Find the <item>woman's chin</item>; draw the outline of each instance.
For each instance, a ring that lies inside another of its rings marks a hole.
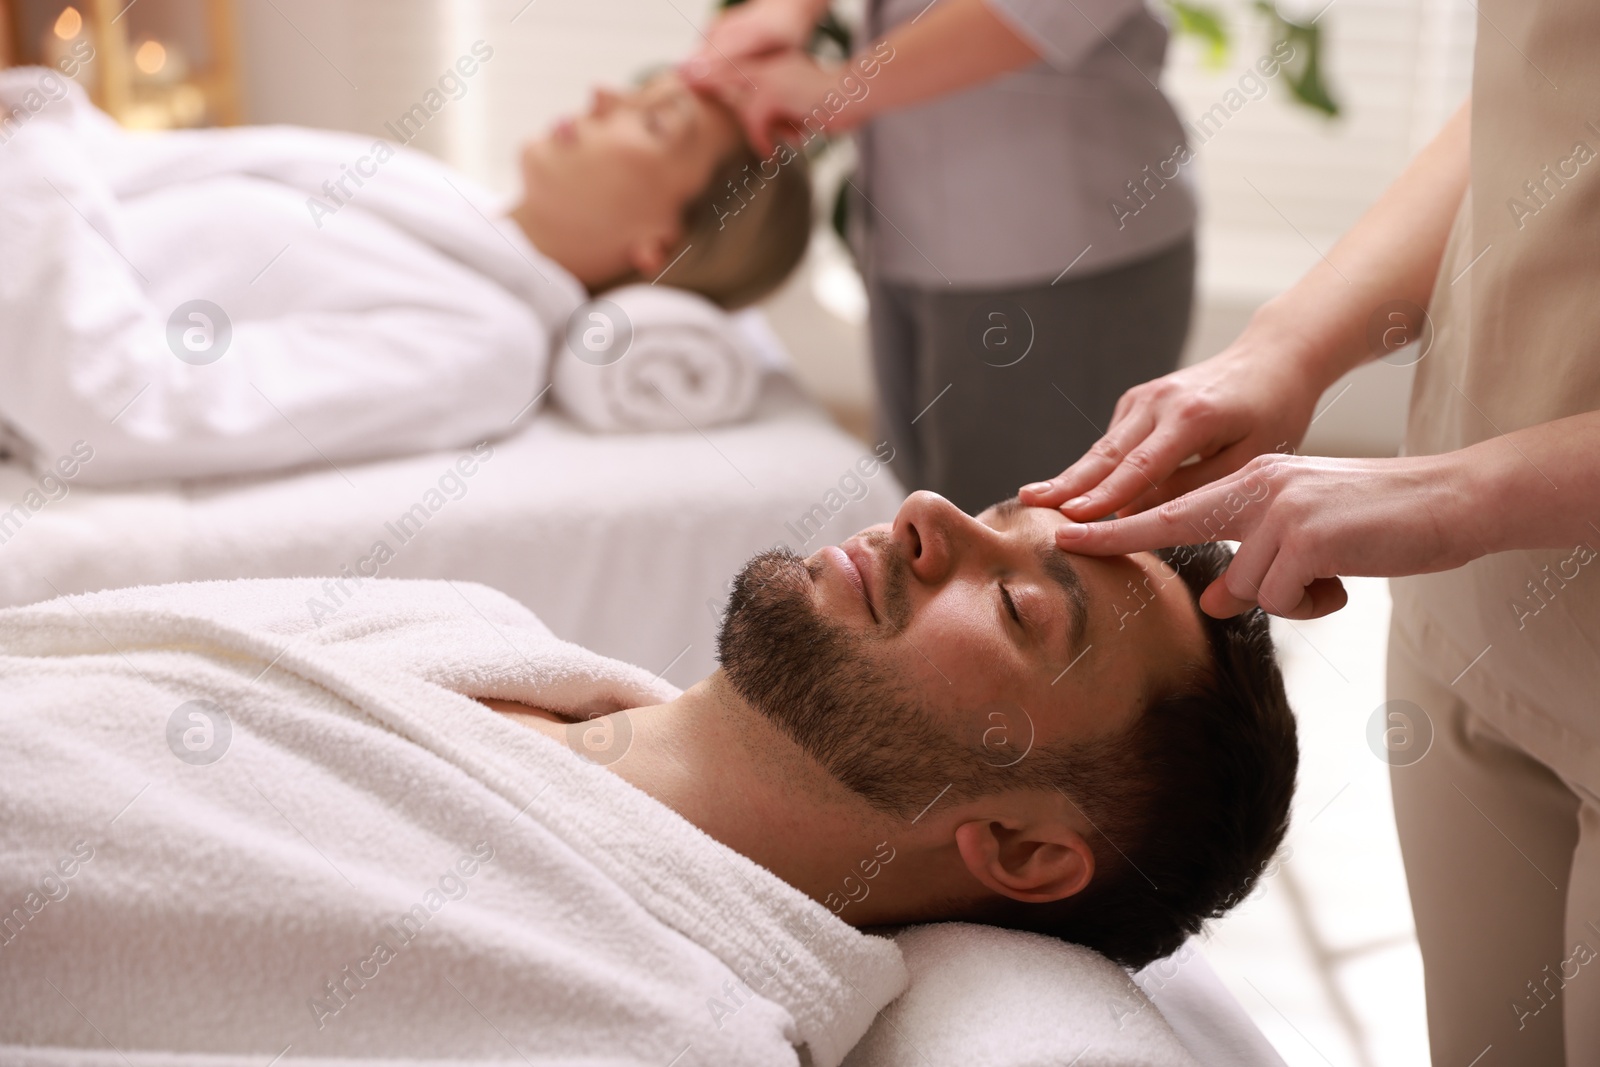
[[[543,160],[547,158],[550,151],[549,138],[536,138],[525,142],[521,147],[518,158],[522,170],[527,173],[540,166]]]

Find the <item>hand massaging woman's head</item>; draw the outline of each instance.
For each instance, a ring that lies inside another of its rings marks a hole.
[[[972,518],[932,493],[915,493],[889,525],[875,527],[802,560],[780,549],[757,556],[740,573],[720,637],[722,668],[737,693],[881,816],[912,821],[937,802],[941,819],[973,798],[1000,798],[953,819],[950,893],[929,918],[963,918],[1055,934],[1135,965],[1174,951],[1202,922],[1245,897],[1284,835],[1297,763],[1296,735],[1264,617],[1258,610],[1228,621],[1201,616],[1194,598],[1226,566],[1227,550],[1211,545],[1110,559],[1070,556],[1053,547],[1056,513],[1007,501]]]
[[[512,214],[538,248],[574,273],[593,292],[641,279],[651,280],[669,267],[662,283],[695,291],[730,309],[752,302],[774,289],[801,259],[811,228],[811,194],[804,161],[786,148],[769,160],[759,159],[743,139],[737,120],[723,105],[689,90],[675,74],[665,72],[627,94],[597,89],[589,112],[558,124],[548,135],[524,146],[521,162],[525,196]]]

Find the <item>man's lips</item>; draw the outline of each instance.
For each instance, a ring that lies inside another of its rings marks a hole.
[[[873,573],[876,561],[872,553],[860,542],[853,539],[848,539],[839,547],[848,559],[855,574],[855,578],[874,620],[877,621],[879,616],[873,602],[871,591],[876,579]]]
[[[856,588],[861,595],[869,612],[876,622],[877,615],[868,592],[864,574],[857,556],[853,556],[849,550],[842,546],[826,546],[822,551],[833,559],[847,581]]]

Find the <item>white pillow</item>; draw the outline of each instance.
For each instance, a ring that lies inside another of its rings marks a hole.
[[[963,923],[945,923],[907,927],[895,935],[912,978],[907,991],[883,1011],[842,1067],[1070,1067],[1199,1067],[1162,1015],[1124,969],[1093,950],[1043,935]]]

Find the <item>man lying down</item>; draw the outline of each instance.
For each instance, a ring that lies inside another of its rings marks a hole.
[[[1297,763],[1296,737],[1263,615],[1202,618],[1194,599],[1226,562],[1218,546],[1106,559],[1068,556],[1051,547],[1056,514],[1007,501],[972,519],[936,495],[914,493],[893,520],[805,558],[759,554],[740,573],[720,636],[720,669],[687,691],[554,638],[526,609],[482,585],[370,580],[319,628],[306,608],[319,580],[238,581],[107,591],[0,612],[0,744],[11,757],[0,787],[0,1050],[156,1063],[199,1052],[209,1062],[265,1063],[275,1056],[657,1064],[837,1064],[907,979],[896,945],[860,928],[955,919],[1033,930],[1094,946],[1129,966],[1159,958],[1247,894],[1284,833]]]
[[[522,195],[508,202],[401,141],[416,134],[413,114],[386,128],[385,139],[282,126],[133,134],[94,108],[77,85],[44,68],[0,70],[0,323],[0,424],[35,463],[46,468],[78,447],[93,450],[76,481],[98,484],[247,473],[464,446],[515,430],[548,381],[548,360],[574,312],[589,295],[640,280],[688,289],[730,309],[751,303],[775,288],[802,256],[810,230],[810,189],[803,162],[789,149],[761,160],[743,140],[733,115],[666,74],[627,94],[597,90],[591,109],[521,148]]]

